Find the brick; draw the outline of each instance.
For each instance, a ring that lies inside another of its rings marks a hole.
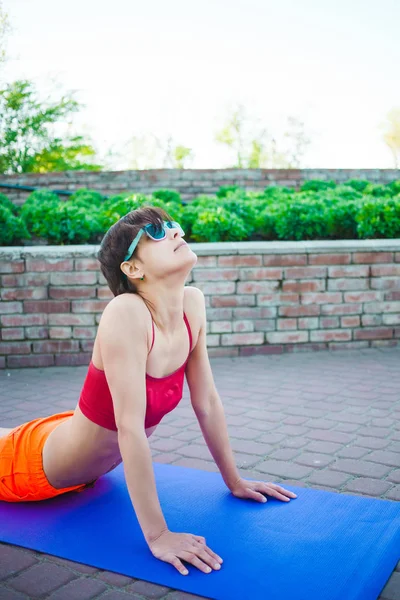
[[[240,347],[238,352],[239,356],[244,356],[265,355],[278,355],[284,353],[284,346],[280,345],[263,345],[261,346],[246,346]]]
[[[235,320],[237,321],[233,321],[233,332],[236,333],[253,332],[254,330],[254,324],[252,321],[246,320]]]
[[[331,467],[333,470],[337,470],[354,475],[357,475],[369,477],[377,479],[384,477],[391,469],[387,466],[368,461],[356,459],[338,459]]]
[[[104,571],[106,572],[101,572],[97,575],[97,579],[101,580],[110,585],[114,586],[123,587],[127,585],[132,582],[132,578],[127,576],[116,573],[110,572]]]
[[[218,346],[220,345],[220,335],[218,334],[207,334],[206,338],[207,342],[207,347]]]
[[[79,286],[77,287],[67,286],[65,287],[49,287],[49,294],[50,298],[59,300],[70,299],[92,298],[96,297],[96,286]]]
[[[73,327],[73,338],[80,339],[94,339],[96,335],[97,329],[96,327]]]
[[[237,347],[223,347],[225,348],[217,347],[209,347],[207,351],[210,358],[227,357],[235,357],[239,356],[239,348]]]
[[[382,315],[378,314],[369,314],[367,315],[362,315],[361,318],[361,323],[363,327],[375,326],[379,326],[383,324],[383,320]]]
[[[260,306],[269,305],[267,306],[286,305],[295,305],[299,304],[300,297],[299,294],[288,293],[276,294],[261,294],[257,296],[257,304]]]
[[[348,278],[340,279],[328,279],[328,291],[354,291],[367,290],[369,282],[368,279],[364,279],[358,278],[359,279]]]
[[[389,264],[387,265],[375,265],[371,266],[371,277],[382,277],[395,276],[400,277],[400,264]]]
[[[380,277],[382,278],[370,278],[370,285],[371,289],[381,290],[385,291],[390,290],[400,290],[400,280],[398,277],[386,278]]]
[[[276,307],[248,307],[243,308],[234,308],[232,312],[234,319],[271,319],[276,317],[277,311]]]
[[[365,292],[349,292],[344,294],[344,303],[363,303],[376,302],[381,300],[381,294],[378,292],[367,291]]]
[[[208,282],[215,281],[220,281],[229,280],[227,281],[237,280],[239,277],[239,269],[195,269],[193,272],[193,279],[195,282],[200,281],[204,281]]]
[[[82,351],[85,352],[92,352],[94,345],[94,341],[93,339],[89,340],[82,340],[84,339],[80,340],[80,346]]]
[[[298,321],[298,327],[300,330],[305,329],[318,329],[319,325],[318,318],[314,317],[312,318],[299,318]]]
[[[11,342],[0,342],[0,354],[4,355],[17,354],[29,354],[31,351],[31,343],[26,341],[14,341],[16,342],[9,341]]]
[[[370,266],[352,266],[344,267],[330,267],[328,270],[328,278],[365,278],[369,277]]]
[[[341,327],[344,328],[360,327],[360,317],[358,316],[343,316],[345,317],[341,317],[340,322]]]
[[[82,352],[78,354],[68,354],[68,353],[57,355],[55,358],[55,366],[86,366],[89,364],[91,357],[91,353]]]
[[[390,292],[386,292],[384,295],[384,300],[387,301],[400,301],[400,291],[392,291]],[[377,298],[378,300],[381,298]]]
[[[230,321],[214,321],[210,323],[211,327],[210,328],[211,333],[231,333],[232,331],[232,322]]]
[[[98,260],[97,259],[87,258],[75,259],[74,270],[76,271],[99,271],[100,269],[100,264]],[[73,270],[74,269],[67,269],[69,270]]]
[[[114,297],[114,295],[108,287],[102,286],[97,288],[97,296],[99,299],[103,299],[110,300]]]
[[[341,253],[339,254],[310,254],[308,258],[308,263],[311,265],[338,265],[349,264],[351,261],[351,253]]]
[[[0,304],[0,314],[5,314],[22,313],[23,311],[23,306],[22,302],[9,302],[1,301]]]
[[[211,296],[211,306],[216,308],[221,307],[227,307],[250,306],[255,306],[256,302],[256,298],[255,295],[252,295],[238,295],[230,296],[232,295],[218,296]]]
[[[77,576],[71,571],[58,565],[48,562],[42,562],[33,566],[28,570],[24,571],[8,582],[8,585],[16,590],[26,594],[30,597],[34,588],[35,597],[43,596],[50,593],[75,578]]]
[[[198,282],[195,286],[202,290],[205,295],[227,295],[235,293],[235,286],[236,286],[235,282],[226,281],[222,282],[215,282],[211,283],[205,282]]]
[[[310,340],[313,341],[320,342],[343,341],[350,341],[352,336],[351,330],[343,330],[339,329],[337,330],[331,329],[326,330],[316,330],[310,332]]]
[[[170,588],[164,586],[158,585],[145,581],[138,580],[133,583],[127,587],[127,591],[136,593],[143,596],[148,600],[157,600],[162,598],[169,592]]]
[[[285,319],[279,319],[276,321],[277,329],[280,331],[293,330],[297,329],[297,319],[293,318],[287,318]]]
[[[303,305],[301,306],[281,306],[278,310],[279,316],[290,317],[317,316],[320,314],[320,307],[316,305]]]
[[[306,292],[320,292],[325,291],[326,287],[325,279],[319,279],[317,280],[300,280],[294,281],[288,280],[284,280],[282,284],[282,291],[285,292],[303,293]]]
[[[72,328],[70,327],[50,327],[49,330],[49,338],[52,339],[70,339],[72,336]]]
[[[238,255],[234,256],[218,256],[218,267],[258,267],[262,266],[262,257],[258,256],[248,255],[250,256],[242,255]],[[214,264],[209,266],[215,266]]]
[[[81,577],[70,582],[53,592],[48,598],[48,600],[71,600],[75,599],[84,600],[91,600],[106,590],[107,586],[102,582],[97,579]]]
[[[357,252],[359,253],[354,253],[352,259],[354,263],[359,264],[369,264],[384,263],[388,263],[393,261],[393,252]]]
[[[251,268],[245,269],[241,268],[239,275],[240,280],[248,280],[252,281],[256,280],[278,280],[282,279],[283,275],[283,270],[276,268]]]
[[[24,300],[28,299],[37,300],[44,299],[48,297],[47,288],[43,287],[37,287],[35,288],[6,288],[1,290],[1,299],[6,301],[17,300]]]
[[[108,285],[107,281],[101,272],[100,271],[97,275],[97,283],[103,286]]]
[[[283,254],[281,255],[263,255],[263,262],[264,266],[301,266],[305,266],[307,263],[307,254],[286,254],[288,255]]]
[[[374,303],[369,303],[364,305],[364,313],[395,313],[400,312],[400,302],[378,302]]]
[[[4,328],[0,330],[1,334],[1,339],[4,341],[19,340],[23,340],[25,337],[24,333],[24,329],[21,327],[19,328]]]
[[[389,314],[385,315],[385,313],[382,317],[384,326],[385,325],[400,325],[400,313],[392,313],[394,314]]]
[[[29,272],[43,272],[66,271],[73,271],[73,259],[53,259],[49,258],[44,260],[45,259],[29,259],[29,257],[26,261],[26,270]]]
[[[325,278],[327,275],[327,268],[323,267],[311,266],[307,266],[305,267],[289,267],[284,269],[285,275],[285,279],[310,279]]]
[[[254,332],[250,333],[245,333],[225,334],[221,335],[221,345],[224,346],[247,345],[256,344],[262,344],[264,341],[264,336],[263,332]]]
[[[220,320],[221,321],[232,320],[233,312],[234,311],[230,308],[207,308],[206,310],[207,316],[207,320],[210,321],[216,321]]]
[[[13,327],[35,325],[45,325],[47,322],[47,315],[41,314],[34,314],[30,315],[8,315],[0,317],[1,325],[6,327],[10,326]]]
[[[276,323],[275,319],[256,319],[254,322],[254,330],[257,331],[275,331],[276,327]]]
[[[27,327],[26,326],[25,331],[26,338],[31,339],[43,339],[48,338],[48,327]]]
[[[339,292],[331,292],[329,293],[315,293],[317,294],[309,293],[303,293],[301,296],[301,303],[305,305],[308,304],[333,304],[338,303],[338,304],[342,302],[342,294]]]
[[[24,301],[24,312],[27,313],[66,313],[70,312],[70,301],[46,300],[39,300],[37,301]]]
[[[237,294],[260,294],[277,291],[279,288],[279,281],[270,281],[266,282],[265,281],[261,282],[237,282]]]
[[[215,256],[198,256],[196,266],[201,267],[216,267],[217,265],[217,257]],[[234,266],[236,265],[231,265],[227,264],[227,265],[222,264],[219,266]]]
[[[48,319],[49,325],[58,326],[70,326],[74,325],[81,326],[87,326],[94,325],[95,319],[93,314],[70,314],[49,314]]]
[[[354,340],[368,340],[385,339],[389,339],[393,337],[393,328],[378,327],[373,328],[365,328],[359,329],[354,330]]]
[[[0,261],[0,273],[23,273],[25,269],[25,264],[23,260],[14,260],[12,261]]]
[[[320,328],[323,329],[335,328],[339,328],[340,324],[339,317],[321,317],[320,320]]]
[[[307,331],[302,331],[300,332],[291,332],[293,333],[285,332],[267,332],[266,334],[267,342],[271,344],[278,344],[301,343],[309,341],[309,335]]]
[[[337,315],[360,314],[362,310],[362,305],[354,303],[355,304],[329,304],[321,306],[321,315],[328,315],[333,316]]]
[[[32,552],[28,552],[12,545],[0,544],[0,581],[18,572],[30,567],[38,562]]]
[[[45,341],[33,342],[33,352],[45,354],[50,353],[75,352],[79,352],[79,342],[76,340],[64,340],[60,341],[56,340],[47,340]]]
[[[19,275],[2,275],[2,286],[7,287],[34,287],[47,286],[49,281],[49,273],[26,273]]]
[[[71,302],[72,308],[72,313],[90,313],[103,312],[109,301],[101,300],[84,300],[82,301],[74,300]]]
[[[400,262],[400,252],[396,252],[395,255],[395,262]]]
[[[55,286],[70,285],[89,285],[97,283],[97,274],[89,271],[90,272],[55,273],[51,273],[50,278],[50,284]]]

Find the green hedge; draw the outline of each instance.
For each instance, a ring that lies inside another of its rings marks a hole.
[[[44,240],[51,244],[98,243],[107,229],[124,214],[143,205],[155,205],[165,208],[175,220],[181,222],[189,242],[208,242],[255,240],[299,240],[337,239],[400,238],[400,180],[382,186],[363,180],[351,180],[339,186],[332,181],[311,180],[304,183],[298,191],[291,188],[274,186],[255,192],[246,191],[236,186],[222,186],[215,196],[201,195],[184,205],[178,192],[171,190],[159,190],[148,196],[134,193],[125,193],[105,198],[97,192],[81,188],[67,199],[61,199],[51,191],[39,190],[32,193],[21,208],[15,207],[6,196],[0,194],[0,245],[27,243]]]

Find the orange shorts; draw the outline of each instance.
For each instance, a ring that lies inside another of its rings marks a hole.
[[[86,487],[91,487],[93,483],[85,484],[59,489],[53,487],[49,484],[43,469],[42,451],[47,438],[56,426],[73,415],[73,410],[47,417],[39,418],[16,427],[4,437],[0,438],[0,501],[12,502],[35,501],[51,498],[70,491],[83,491]]]

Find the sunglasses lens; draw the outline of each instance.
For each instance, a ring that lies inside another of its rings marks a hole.
[[[150,236],[154,239],[161,239],[165,237],[165,233],[164,228],[151,224],[147,227],[147,231]]]

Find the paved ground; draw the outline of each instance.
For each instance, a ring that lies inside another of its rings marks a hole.
[[[354,352],[285,354],[280,356],[214,359],[212,365],[217,386],[224,403],[232,442],[242,474],[247,477],[284,482],[350,494],[361,494],[396,501],[400,501],[400,349],[370,349]],[[90,599],[119,600],[140,599],[187,600],[199,597],[46,555],[0,544],[0,600],[17,600],[40,598],[59,600]],[[86,371],[84,367],[12,370],[0,372],[0,427],[14,426],[29,419],[74,407]],[[190,406],[186,389],[184,400],[177,410],[167,416],[151,439],[154,460],[202,469],[216,470]],[[400,600],[400,562],[381,594],[380,599]]]

